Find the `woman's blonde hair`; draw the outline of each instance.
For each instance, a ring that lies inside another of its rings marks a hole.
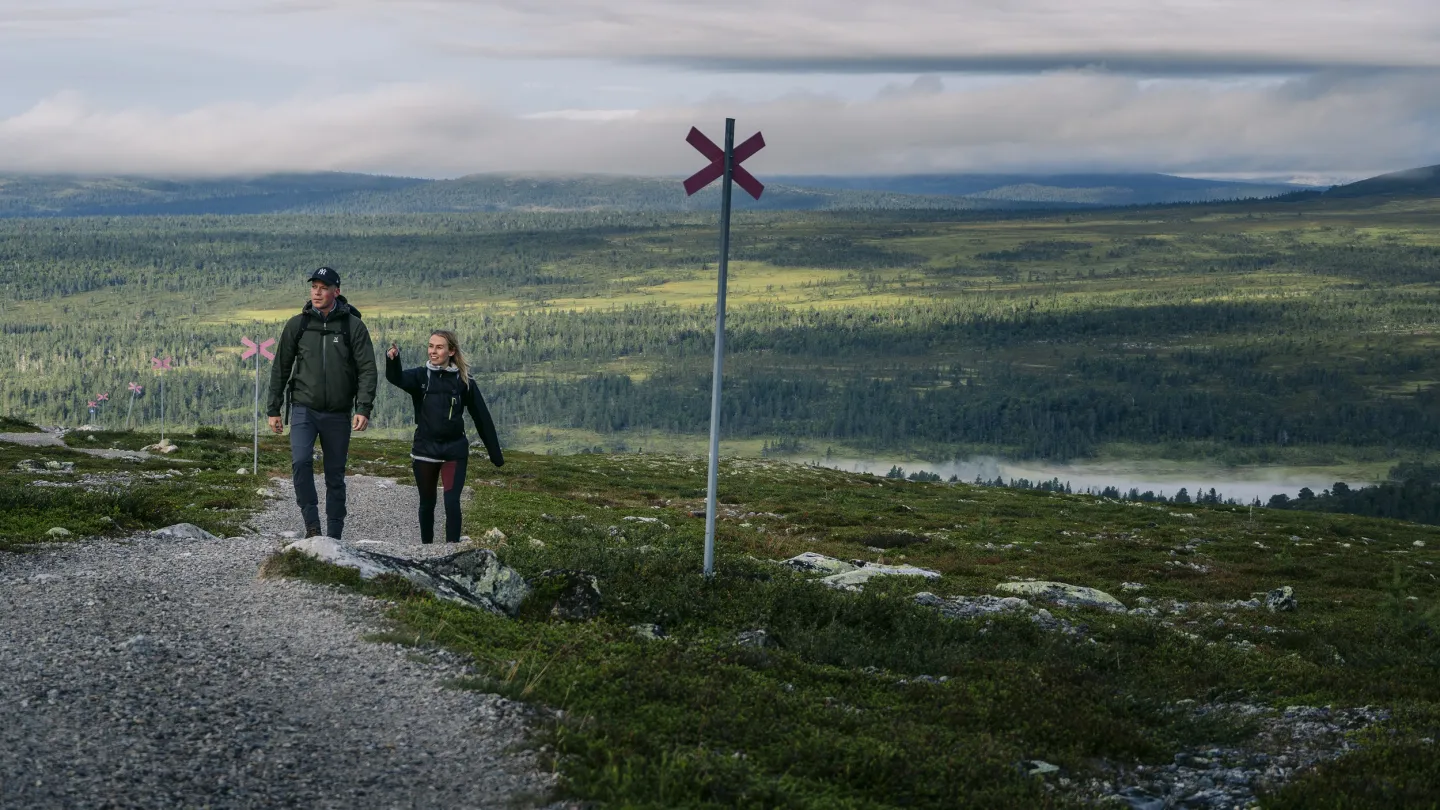
[[[471,379],[468,364],[459,345],[457,337],[454,332],[447,330],[435,330],[431,332],[432,337],[437,336],[441,337],[447,341],[447,349],[453,353],[452,361],[459,370],[461,381],[467,381]]]

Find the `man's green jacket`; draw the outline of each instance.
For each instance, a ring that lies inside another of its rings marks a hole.
[[[377,366],[371,338],[358,310],[350,305],[343,296],[338,296],[335,307],[324,317],[308,301],[301,314],[292,317],[286,324],[277,345],[276,357],[272,367],[267,404],[267,416],[281,416],[287,384],[291,386],[291,402],[317,411],[357,413],[369,417],[373,409],[378,380]]]

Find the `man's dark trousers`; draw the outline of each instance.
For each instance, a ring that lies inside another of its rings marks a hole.
[[[318,435],[323,454],[323,466],[326,488],[327,535],[338,539],[342,535],[346,511],[346,494],[345,473],[352,418],[349,412],[321,412],[296,404],[292,406],[290,439],[292,455],[292,474],[297,503],[301,510],[306,527],[319,526],[318,498],[313,471],[313,447]]]

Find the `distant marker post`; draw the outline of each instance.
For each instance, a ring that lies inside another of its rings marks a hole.
[[[258,343],[247,337],[242,337],[243,351],[241,357],[242,361],[253,356],[255,360],[254,369],[255,374],[254,393],[254,405],[253,426],[254,430],[253,461],[252,474],[258,475],[259,402],[259,392],[260,362],[261,356],[273,361],[275,356],[269,349],[277,342],[273,339],[268,339]]]
[[[720,250],[717,296],[716,329],[712,383],[705,545],[704,550],[704,576],[713,576],[715,527],[717,514],[719,435],[728,269],[728,256],[732,195],[732,181],[758,201],[765,186],[739,164],[766,146],[762,136],[758,132],[736,148],[734,144],[735,119],[727,117],[723,150],[693,126],[686,140],[712,163],[683,182],[688,197],[717,179],[721,179]]]
[[[164,371],[173,368],[173,357],[166,357],[162,359],[158,357],[152,357],[152,368],[159,373],[160,381],[159,385],[160,397],[160,441],[162,445],[165,440],[165,418]]]

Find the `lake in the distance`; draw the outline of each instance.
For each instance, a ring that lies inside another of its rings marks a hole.
[[[1258,497],[1263,504],[1273,495],[1283,493],[1293,498],[1305,486],[1318,494],[1340,480],[1354,488],[1376,483],[1370,480],[1347,480],[1342,473],[1322,467],[1290,467],[1270,466],[1228,467],[1200,462],[1147,461],[1112,461],[1070,464],[1051,464],[1035,461],[1017,462],[995,457],[972,457],[966,459],[940,463],[883,459],[863,459],[841,458],[805,460],[827,467],[853,472],[864,472],[883,476],[897,465],[908,474],[919,471],[935,473],[948,481],[952,475],[965,482],[973,482],[977,476],[988,482],[999,476],[1007,481],[1024,478],[1032,482],[1049,481],[1057,478],[1078,493],[1090,491],[1096,493],[1108,486],[1115,486],[1125,495],[1132,488],[1170,497],[1185,487],[1191,497],[1214,488],[1221,497],[1247,503]]]

